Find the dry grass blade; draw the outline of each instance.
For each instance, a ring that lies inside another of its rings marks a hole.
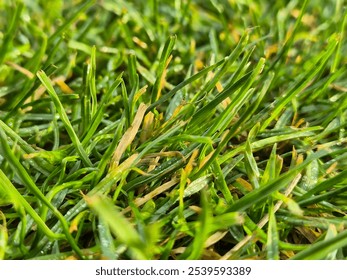
[[[129,145],[131,144],[135,137],[139,129],[146,111],[147,107],[145,104],[141,103],[138,109],[133,122],[132,124],[124,134],[119,143],[113,155],[111,162],[111,169],[113,169],[119,165],[119,162],[123,154]]]
[[[144,204],[148,201],[163,193],[168,190],[174,186],[178,183],[179,183],[179,179],[173,179],[169,181],[158,187],[154,190],[143,197],[135,199],[134,204],[138,207],[142,206]],[[131,211],[131,207],[130,206],[121,211],[122,215]]]

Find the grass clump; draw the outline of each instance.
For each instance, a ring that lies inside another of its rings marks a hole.
[[[343,1],[117,1],[54,1],[46,2],[11,1],[0,4],[0,167],[0,259],[341,259],[346,259],[346,130],[346,48],[345,31],[347,15]]]

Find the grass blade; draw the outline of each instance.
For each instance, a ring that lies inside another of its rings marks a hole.
[[[77,151],[81,157],[82,160],[86,166],[92,166],[92,164],[86,152],[83,148],[73,128],[67,115],[61,102],[60,101],[58,96],[53,87],[51,82],[45,73],[42,70],[37,73],[38,77],[42,83],[46,88],[51,97],[54,104],[59,115],[61,119],[64,124],[64,126],[68,133]]]

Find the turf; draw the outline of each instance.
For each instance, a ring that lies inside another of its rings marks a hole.
[[[347,86],[346,2],[342,0],[290,1],[250,1],[246,0],[172,1],[67,1],[2,1],[0,5],[0,259],[323,259],[347,259],[347,170],[346,126]]]

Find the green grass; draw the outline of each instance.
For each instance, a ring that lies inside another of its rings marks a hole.
[[[0,259],[298,259],[347,259],[347,150],[346,145],[347,87],[346,0],[290,1],[250,1],[246,0],[174,1],[17,1],[0,2]]]

